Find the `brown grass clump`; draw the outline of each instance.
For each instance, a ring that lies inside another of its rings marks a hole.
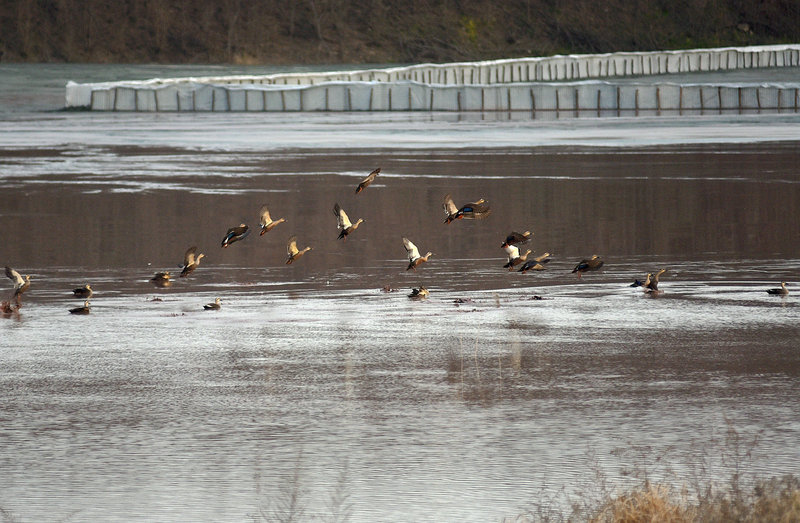
[[[593,523],[632,523],[647,522],[682,523],[694,521],[694,511],[687,507],[685,501],[676,496],[668,486],[647,483],[629,492],[608,500],[599,508],[595,516],[588,519]]]

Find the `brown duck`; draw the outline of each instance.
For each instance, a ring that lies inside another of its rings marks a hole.
[[[368,186],[372,183],[377,175],[382,171],[380,167],[374,170],[362,181],[358,185],[354,193],[357,194],[364,190]]]
[[[406,270],[412,269],[416,271],[416,267],[422,263],[428,261],[429,257],[433,255],[433,253],[429,252],[424,256],[421,256],[418,249],[411,241],[404,237],[403,238],[404,246],[407,252],[409,263]]]
[[[292,236],[289,240],[287,244],[287,253],[288,257],[286,263],[287,265],[292,263],[299,258],[312,249],[310,246],[307,246],[300,251],[297,247],[297,240],[296,236]]]
[[[337,202],[333,207],[333,212],[337,219],[337,226],[340,231],[337,239],[342,239],[346,240],[347,236],[357,229],[360,224],[365,221],[360,217],[355,223],[351,223],[350,219]]]
[[[185,277],[196,269],[199,265],[201,260],[205,255],[201,253],[196,255],[197,246],[189,247],[184,256],[184,262],[182,272],[180,273],[180,277]]]
[[[285,222],[285,218],[280,218],[276,220],[272,219],[267,205],[263,205],[259,211],[259,223],[261,228],[260,235],[264,235],[266,233],[270,231],[279,224]]]

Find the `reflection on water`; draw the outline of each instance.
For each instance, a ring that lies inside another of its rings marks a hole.
[[[635,446],[672,454],[674,470],[689,480],[698,449],[732,424],[747,434],[762,433],[748,471],[766,474],[798,473],[796,448],[800,419],[786,398],[795,397],[800,370],[797,296],[771,297],[763,290],[794,278],[800,269],[798,148],[792,145],[600,149],[235,153],[162,148],[104,147],[0,150],[0,259],[34,278],[18,317],[0,318],[2,477],[0,507],[20,519],[240,521],[302,512],[302,520],[339,513],[357,521],[408,520],[490,521],[517,515],[529,501],[578,485],[597,468],[623,484],[624,451]],[[534,230],[530,249],[553,256],[545,272],[507,272],[501,242],[511,230]],[[254,227],[262,203],[287,221],[262,237],[254,234],[224,250],[218,246],[227,229],[243,221]],[[487,220],[445,223],[440,201],[449,192],[458,203],[485,197],[495,210]],[[160,289],[149,281],[158,270],[178,274],[184,251],[193,244],[206,255],[197,271]],[[345,242],[338,240],[333,203],[366,220]],[[417,272],[407,271],[402,236],[436,255]],[[664,266],[659,297],[649,297],[628,284]],[[66,311],[82,302],[70,292],[88,282],[95,291],[90,316],[76,317]],[[570,271],[578,260],[594,252],[606,259],[604,270],[577,278]],[[290,266],[284,265],[286,240],[292,235],[315,249]],[[383,172],[369,188],[355,196],[356,184],[377,165]],[[408,289],[423,284],[432,292],[428,301],[408,300]],[[202,310],[217,297],[223,298],[220,311]],[[731,472],[718,462],[720,478]],[[400,292],[380,292],[385,284]]]

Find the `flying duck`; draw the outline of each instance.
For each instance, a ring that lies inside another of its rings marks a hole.
[[[203,253],[195,255],[197,248],[198,247],[194,246],[189,248],[186,252],[184,256],[184,260],[183,267],[180,277],[185,277],[196,269],[199,265],[201,259],[206,255],[202,254]]]
[[[358,226],[364,221],[361,217],[354,223],[352,223],[345,212],[337,202],[332,210],[337,219],[337,226],[340,231],[338,238],[346,240],[347,236],[358,228]]]
[[[70,309],[68,310],[72,314],[83,315],[90,314],[90,311],[89,300],[87,299],[82,306]]]
[[[545,270],[544,264],[548,263],[550,260],[550,253],[546,253],[530,260],[526,261],[519,270],[518,272],[522,272],[524,273],[530,270]]]
[[[529,248],[524,255],[520,255],[517,247],[512,245],[507,248],[507,252],[509,251],[508,261],[503,267],[508,269],[510,272],[516,266],[527,261],[527,256],[532,252]]]
[[[516,245],[528,242],[532,234],[529,230],[522,233],[512,231],[506,238],[504,242],[502,243],[501,248],[506,248],[507,246]]]
[[[73,290],[73,296],[88,299],[93,295],[93,291],[90,285],[91,284],[87,284],[82,287],[77,288]]]
[[[491,213],[491,209],[484,199],[479,199],[478,201],[469,203],[458,209],[452,199],[450,193],[444,197],[443,206],[444,211],[447,216],[444,223],[448,224],[457,219],[481,219],[486,217]]]
[[[413,288],[411,292],[408,296],[410,298],[419,300],[428,298],[429,292],[423,285],[418,288]]]
[[[217,297],[213,303],[209,303],[204,305],[204,310],[219,310],[221,307],[221,298]]]
[[[382,171],[380,167],[374,170],[361,182],[360,182],[355,191],[355,194],[357,194],[364,190],[368,186],[372,183],[377,175]]]
[[[259,221],[261,228],[260,235],[264,235],[266,233],[270,231],[276,226],[281,223],[285,221],[285,218],[280,218],[276,220],[272,220],[267,205],[263,205],[259,211]]]
[[[589,259],[584,259],[579,262],[572,271],[572,273],[578,273],[578,277],[581,277],[582,273],[596,270],[603,266],[604,262],[603,262],[598,255],[594,255]]]
[[[787,283],[784,281],[781,282],[781,287],[779,288],[771,288],[766,290],[767,293],[771,295],[778,295],[785,296],[789,294],[789,292],[787,288]]]
[[[416,272],[416,267],[422,263],[427,262],[429,257],[433,255],[433,253],[429,252],[424,256],[420,256],[418,249],[411,241],[404,237],[403,238],[403,242],[408,255],[409,263],[406,270],[414,269]]]
[[[293,262],[304,254],[312,249],[310,246],[306,246],[303,250],[298,250],[296,240],[296,236],[292,236],[289,240],[287,244],[287,251],[288,257],[286,263],[287,265]]]
[[[14,285],[14,297],[16,300],[18,308],[20,307],[21,296],[30,286],[30,275],[26,275],[24,279],[15,269],[5,266],[5,273],[8,278],[11,279]]]
[[[244,239],[249,233],[249,227],[245,224],[241,223],[239,226],[230,228],[227,232],[221,243],[221,248],[227,248],[231,244],[237,241]]]

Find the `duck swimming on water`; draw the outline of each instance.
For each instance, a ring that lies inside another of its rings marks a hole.
[[[169,271],[165,271],[161,272],[156,272],[154,276],[150,280],[155,286],[160,287],[167,287],[171,285],[171,276]]]
[[[648,273],[646,280],[644,284],[644,291],[650,293],[657,293],[661,292],[658,288],[659,279],[662,274],[666,272],[666,269],[660,269],[655,275]]]
[[[82,287],[77,288],[73,290],[73,296],[88,299],[93,295],[93,291],[90,285],[91,284],[87,284]]]
[[[778,295],[785,296],[789,294],[787,287],[787,283],[784,281],[781,282],[781,287],[777,288],[771,288],[766,290],[767,293],[771,295]]]
[[[89,300],[86,300],[82,306],[70,309],[68,310],[72,314],[81,315],[85,315],[90,314],[90,309]]]
[[[429,292],[423,285],[418,288],[413,288],[411,292],[408,296],[409,298],[418,300],[425,299],[429,296]]]
[[[221,309],[221,298],[217,297],[213,303],[206,304],[203,306],[205,311],[206,310],[217,310]]]
[[[280,218],[276,220],[272,220],[267,205],[263,205],[259,211],[259,223],[261,228],[260,235],[264,235],[266,233],[270,231],[279,224],[284,222],[286,218]]]
[[[337,239],[342,239],[346,240],[347,236],[357,229],[358,227],[364,221],[361,217],[353,224],[345,212],[337,202],[333,207],[333,212],[337,219],[337,227],[339,228],[340,232]]]
[[[372,183],[377,175],[382,171],[380,167],[374,170],[361,182],[360,182],[355,191],[355,194],[357,194],[364,190],[368,186]]]
[[[237,241],[244,239],[249,233],[249,227],[245,224],[241,223],[239,226],[230,228],[227,232],[221,243],[221,248],[227,248],[231,244]]]
[[[407,239],[408,238],[403,237],[403,241],[407,254],[409,260],[409,264],[406,270],[412,269],[416,271],[416,267],[422,263],[427,262],[429,257],[434,254],[431,252],[427,252],[426,256],[421,256],[418,249],[414,243]]]

